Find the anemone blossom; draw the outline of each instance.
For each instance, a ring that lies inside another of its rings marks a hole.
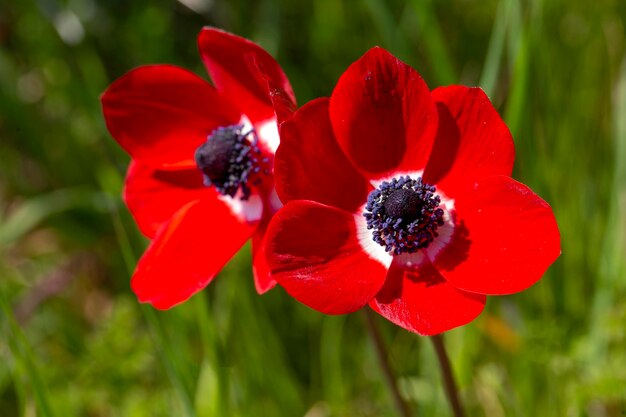
[[[287,117],[295,107],[295,97],[286,76],[273,58],[259,46],[247,40],[217,29],[203,28],[198,37],[199,52],[215,86],[186,70],[172,65],[155,65],[136,68],[112,83],[101,97],[104,116],[110,133],[132,159],[125,182],[124,199],[143,234],[152,240],[138,263],[130,284],[140,301],[150,303],[156,308],[165,309],[182,302],[207,285],[248,239],[252,237],[253,267],[256,288],[260,294],[276,285],[269,274],[264,255],[264,234],[270,218],[281,206],[274,189],[273,168],[274,153],[278,145],[277,118]]]
[[[483,310],[487,296],[517,293],[536,283],[561,252],[559,232],[551,207],[527,187],[511,178],[515,150],[510,132],[482,90],[460,86],[440,87],[431,92],[418,73],[383,49],[373,48],[343,73],[330,98],[317,99],[301,107],[280,129],[281,141],[275,160],[276,189],[284,205],[268,226],[266,253],[272,275],[295,299],[325,314],[350,313],[367,305],[387,319],[408,330],[424,335],[435,335],[474,320]]]

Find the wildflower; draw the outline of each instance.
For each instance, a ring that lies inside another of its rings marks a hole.
[[[536,282],[560,253],[560,238],[553,212],[547,203],[522,184],[510,178],[514,159],[514,145],[509,131],[482,90],[460,86],[441,87],[431,92],[417,72],[385,51],[374,47],[344,72],[330,98],[321,98],[304,105],[280,128],[281,140],[275,159],[277,193],[285,205],[271,221],[267,236],[267,259],[274,278],[297,300],[325,314],[345,314],[367,306],[404,329],[431,336],[470,322],[482,312],[488,295],[504,295],[524,290]]]
[[[124,198],[140,229],[152,241],[136,267],[131,284],[140,301],[150,303],[156,308],[165,309],[182,302],[207,285],[248,239],[252,238],[253,266],[256,288],[260,294],[276,285],[268,272],[264,254],[264,234],[269,219],[281,206],[274,189],[273,158],[278,143],[277,116],[286,118],[296,105],[290,84],[276,61],[259,46],[247,40],[217,29],[203,28],[198,37],[199,52],[215,86],[186,70],[172,65],[155,65],[136,68],[112,83],[102,96],[103,113],[110,133],[132,158],[125,183]]]

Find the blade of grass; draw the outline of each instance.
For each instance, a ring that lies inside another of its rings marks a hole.
[[[194,400],[197,417],[209,417],[227,415],[231,413],[225,414],[222,404],[225,399],[222,395],[220,380],[219,371],[210,360],[206,359],[202,364],[196,390],[195,401]]]
[[[152,307],[147,306],[141,306],[141,310],[150,328],[150,332],[153,337],[155,346],[159,352],[159,357],[176,395],[176,399],[182,404],[186,416],[194,417],[195,413],[191,398],[192,386],[190,378],[185,376],[181,370],[180,360],[171,342],[167,336],[161,322]],[[116,236],[129,276],[133,273],[137,258],[133,251],[128,234],[122,222],[118,207],[110,205],[110,212]],[[110,191],[120,189],[121,175],[113,170],[109,170],[98,176],[102,190],[114,194]]]
[[[196,296],[191,300],[195,305],[197,323],[205,357],[198,383],[195,399],[196,409],[198,416],[231,415],[229,404],[230,397],[227,371],[225,367],[221,366],[224,350],[215,330],[215,325],[210,316],[208,299],[204,293]]]
[[[513,62],[511,86],[506,108],[504,114],[504,118],[514,138],[518,135],[527,101],[527,97],[529,73],[528,36],[523,26],[521,19],[521,13],[518,2],[514,0],[508,34],[510,39],[509,48],[509,56],[512,57]]]
[[[380,0],[365,0],[364,4],[368,10],[373,21],[376,26],[385,46],[393,51],[393,53],[403,59],[408,59],[409,49],[407,39],[403,36],[402,32],[398,30],[398,23],[394,18],[386,3]]]
[[[505,0],[500,2],[497,9],[486,57],[479,83],[488,96],[492,96],[497,80],[501,65],[503,55],[508,24],[510,17],[511,5],[510,1]]]
[[[620,278],[624,276],[625,263],[623,250],[625,243],[624,230],[626,230],[626,139],[626,87],[626,59],[622,64],[620,74],[614,90],[613,105],[613,141],[615,149],[615,164],[613,180],[610,193],[614,197],[611,201],[607,222],[609,226],[605,232],[600,262],[600,273],[597,279],[598,288],[593,301],[590,324],[592,330],[595,349],[594,354],[598,357],[604,357],[603,353],[608,347],[607,335],[602,324],[606,316],[606,311],[615,303],[616,288],[620,286]]]
[[[72,188],[53,191],[49,193],[31,198],[22,202],[18,208],[6,219],[0,225],[0,247],[9,245],[18,240],[48,217],[66,210],[81,207],[86,207],[95,208],[103,211],[106,206],[110,203],[105,194],[79,188]]]
[[[55,417],[49,402],[45,383],[38,371],[32,348],[16,321],[3,290],[0,285],[0,309],[3,313],[6,326],[8,329],[8,342],[12,355],[25,371],[34,396],[38,417]],[[20,386],[17,392],[23,392]]]
[[[296,415],[302,406],[303,402],[302,388],[296,375],[290,365],[289,356],[279,334],[270,317],[268,310],[258,305],[264,301],[259,299],[251,284],[252,280],[249,256],[246,252],[250,248],[244,247],[243,252],[236,256],[240,259],[245,256],[246,261],[232,262],[223,272],[220,278],[224,280],[229,279],[227,289],[228,305],[237,307],[232,309],[232,343],[240,344],[242,355],[240,365],[245,363],[245,369],[237,369],[246,372],[241,375],[246,379],[245,385],[262,384],[263,391],[273,396],[272,406],[281,407],[281,412],[287,415]],[[250,413],[248,404],[239,403],[235,411],[245,415]],[[246,392],[243,398],[247,401],[259,401],[250,396],[251,392]],[[268,369],[271,369],[271,384],[268,383]],[[243,412],[248,409],[247,413]]]
[[[322,324],[320,339],[320,370],[324,396],[331,404],[340,406],[346,402],[346,384],[344,380],[341,352],[340,346],[344,346],[343,341],[343,333],[345,322],[345,316],[330,317],[324,317]]]
[[[411,0],[410,4],[417,18],[422,42],[425,44],[430,63],[434,69],[436,81],[439,85],[446,85],[454,83],[458,80],[452,59],[445,45],[445,41],[442,34],[431,0]]]
[[[192,396],[194,391],[194,385],[192,379],[185,366],[184,360],[181,356],[182,351],[175,348],[172,337],[168,337],[164,324],[152,306],[142,305],[141,310],[146,320],[150,326],[150,330],[155,341],[155,345],[158,350],[169,379],[177,394],[177,398],[182,404],[187,416],[192,417],[196,415],[192,400]]]

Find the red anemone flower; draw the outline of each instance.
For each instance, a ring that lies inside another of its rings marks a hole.
[[[482,90],[460,86],[441,87],[431,92],[417,72],[385,51],[374,47],[344,72],[330,98],[317,99],[300,108],[280,127],[281,142],[275,158],[276,188],[284,206],[268,226],[266,253],[273,276],[295,299],[325,314],[344,314],[367,305],[398,326],[423,335],[434,335],[470,322],[482,312],[487,296],[515,293],[533,285],[560,253],[560,238],[553,212],[547,203],[522,184],[510,178],[514,159],[514,145],[509,131]]]
[[[275,60],[259,46],[243,38],[212,28],[203,28],[198,37],[199,51],[215,87],[186,69],[168,65],[143,66],[131,71],[112,83],[101,98],[105,120],[110,133],[132,158],[125,183],[124,198],[142,233],[153,240],[136,266],[131,284],[140,301],[150,303],[156,308],[165,309],[182,302],[206,286],[248,239],[252,236],[253,268],[256,287],[260,294],[276,285],[269,274],[264,254],[264,234],[270,218],[281,206],[274,189],[273,158],[278,143],[277,116],[286,117],[295,107],[295,98],[287,78]]]

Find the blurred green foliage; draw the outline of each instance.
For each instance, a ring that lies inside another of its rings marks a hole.
[[[259,42],[279,60],[292,82],[300,104],[329,93],[342,72],[371,46],[380,44],[421,72],[431,87],[453,83],[483,86],[515,135],[517,154],[515,174],[553,205],[562,232],[563,254],[540,283],[523,293],[490,300],[485,313],[472,324],[445,334],[469,416],[622,416],[626,411],[626,243],[626,2],[619,0],[403,0],[134,0],[0,0],[0,416],[127,416],[380,416],[395,415],[360,315],[327,317],[305,308],[277,288],[261,298],[253,290],[248,249],[238,255],[207,290],[167,313],[137,304],[127,282],[135,262],[146,244],[120,200],[120,191],[128,158],[109,137],[100,114],[99,95],[111,81],[135,66],[152,63],[175,63],[205,76],[194,40],[203,24],[220,27]],[[419,416],[448,414],[434,355],[427,341],[379,319],[403,392]]]

